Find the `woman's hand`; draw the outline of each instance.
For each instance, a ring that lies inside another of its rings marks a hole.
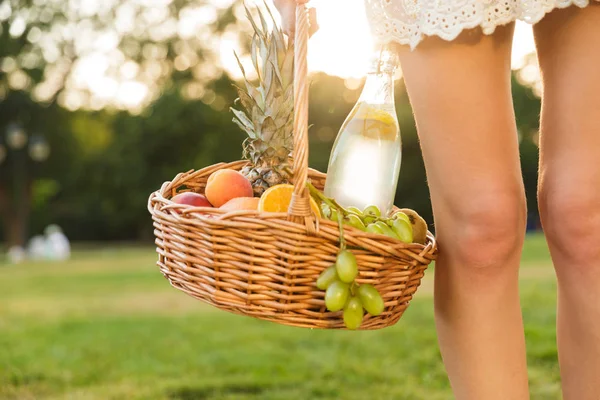
[[[273,0],[273,1],[281,16],[282,22],[282,29],[290,37],[294,35],[295,29],[295,22],[296,18],[295,13],[297,4],[306,4],[310,0]],[[309,34],[312,35],[318,30],[318,25],[316,15],[316,10],[313,8],[308,8],[309,14],[310,29]]]

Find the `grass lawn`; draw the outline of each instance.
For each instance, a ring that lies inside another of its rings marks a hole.
[[[211,308],[170,287],[154,265],[154,249],[113,249],[76,252],[73,260],[63,264],[29,264],[16,267],[0,264],[0,399],[147,399],[216,400],[239,399],[284,400],[341,399],[346,400],[453,399],[437,347],[432,308],[432,270],[428,270],[423,285],[402,319],[396,326],[373,332],[320,331],[286,327],[234,315]],[[532,399],[561,399],[555,343],[555,279],[543,236],[531,236],[527,240],[521,273],[522,302],[525,320]]]

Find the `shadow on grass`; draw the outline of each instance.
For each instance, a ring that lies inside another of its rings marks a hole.
[[[172,400],[202,400],[219,399],[227,395],[259,395],[268,388],[257,384],[250,384],[233,383],[228,385],[213,387],[183,387],[167,392],[167,397]]]
[[[48,377],[40,373],[22,374],[17,374],[13,373],[7,378],[7,383],[15,387],[25,387],[29,385],[36,384],[46,381],[48,381]],[[0,378],[0,384],[3,382]]]

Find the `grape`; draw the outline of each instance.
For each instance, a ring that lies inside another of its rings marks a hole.
[[[323,271],[318,278],[316,282],[317,287],[322,290],[326,290],[334,281],[338,279],[337,272],[334,264]]]
[[[360,216],[362,215],[362,213],[357,207],[351,206],[346,208],[347,211],[353,214],[357,214],[355,215]]]
[[[370,223],[366,228],[366,232],[377,234],[383,234],[383,232],[380,226],[379,226],[375,223]]]
[[[349,285],[338,280],[337,280],[330,284],[330,285],[327,289],[325,297],[325,303],[328,310],[333,312],[338,311],[344,308],[348,299],[350,291],[349,289]]]
[[[376,217],[372,216],[364,216],[362,219],[363,222],[366,226],[375,222],[376,221]]]
[[[378,316],[383,312],[384,308],[384,303],[382,297],[374,286],[369,284],[360,285],[357,291],[360,299],[364,307],[368,313],[374,316]]]
[[[346,223],[355,228],[363,231],[367,228],[365,226],[361,220],[357,215],[353,214],[349,214],[347,218]]]
[[[413,235],[412,226],[403,219],[400,218],[395,220],[392,228],[399,238],[399,239],[405,243],[413,243]]]
[[[342,282],[349,283],[353,282],[356,277],[358,273],[358,269],[356,259],[353,253],[347,250],[342,250],[338,255],[336,261],[336,267],[337,273],[339,278]]]
[[[399,219],[403,219],[404,220],[409,224],[411,224],[411,222],[409,218],[404,212],[398,211],[392,217],[393,220]]]
[[[366,207],[363,212],[364,215],[368,215],[376,217],[380,217],[381,216],[381,212],[378,207],[374,205],[369,205],[371,206]]]
[[[344,309],[343,318],[346,328],[353,330],[358,329],[362,323],[364,313],[363,306],[361,300],[357,297],[351,297]]]
[[[320,207],[322,212],[323,217],[328,218],[330,217],[331,213],[331,209],[328,204],[322,202]]]
[[[382,221],[380,221],[375,224],[380,227],[384,235],[391,237],[395,239],[400,239],[398,235],[384,222]]]

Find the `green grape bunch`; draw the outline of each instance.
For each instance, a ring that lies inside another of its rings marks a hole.
[[[423,220],[413,211],[408,209],[397,211],[392,216],[383,216],[380,209],[374,205],[370,205],[361,210],[356,207],[351,206],[345,208],[339,205],[334,199],[328,198],[309,183],[307,183],[311,195],[320,204],[322,216],[331,221],[343,224],[362,231],[374,234],[384,235],[408,244],[416,242],[424,244],[425,240],[424,234],[427,230]],[[418,236],[412,231],[416,228],[418,231]]]
[[[378,316],[383,312],[385,307],[383,299],[375,287],[369,284],[359,284],[355,281],[358,276],[358,264],[355,256],[349,249],[341,249],[337,256],[335,264],[325,269],[318,278],[316,284],[318,289],[325,290],[325,303],[327,310],[334,312],[343,310],[343,320],[347,329],[354,330],[359,328],[362,324],[365,313],[366,312],[373,316]]]
[[[317,289],[325,291],[325,307],[332,312],[343,311],[343,320],[346,328],[352,330],[359,329],[363,322],[365,313],[375,316],[381,315],[385,309],[385,302],[377,289],[372,284],[359,284],[356,280],[360,274],[356,256],[351,250],[347,249],[344,234],[344,225],[365,232],[387,236],[405,243],[425,243],[426,225],[414,210],[404,209],[396,212],[390,216],[383,216],[380,209],[374,205],[370,205],[361,210],[356,207],[342,207],[333,199],[328,198],[309,183],[307,185],[311,195],[320,203],[321,211],[323,217],[337,223],[340,230],[340,249],[336,257],[335,263],[322,271],[316,282]],[[412,230],[417,226],[417,231]]]

